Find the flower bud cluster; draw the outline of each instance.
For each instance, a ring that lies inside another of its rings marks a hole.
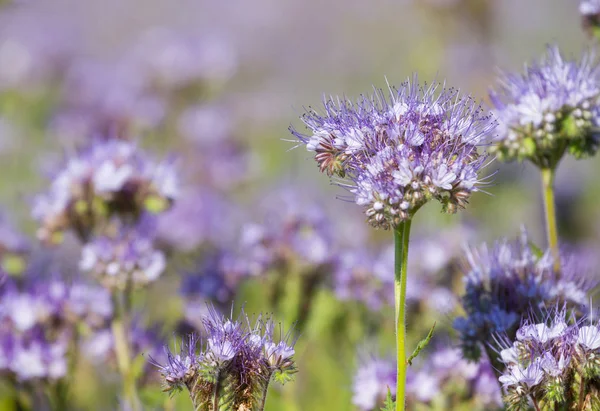
[[[163,366],[155,361],[163,378],[164,390],[168,392],[180,391],[185,387],[189,392],[195,409],[210,410],[213,404],[221,404],[228,409],[256,409],[257,404],[263,400],[270,380],[286,383],[296,371],[294,359],[294,341],[290,341],[291,334],[275,336],[275,325],[272,319],[265,319],[261,317],[252,325],[248,317],[242,313],[240,320],[229,319],[216,312],[215,308],[209,307],[209,314],[203,320],[205,335],[204,343],[200,350],[197,337],[191,336],[187,342],[183,344],[179,353],[175,354],[166,349],[167,361]]]
[[[516,241],[501,240],[490,248],[485,245],[467,250],[464,281],[466,289],[461,301],[466,314],[456,319],[454,325],[460,335],[463,352],[466,358],[476,360],[480,358],[481,348],[495,345],[493,334],[501,332],[513,338],[518,327],[524,317],[532,310],[538,314],[548,307],[566,303],[570,309],[582,307],[587,303],[588,292],[595,287],[596,282],[587,277],[585,271],[575,265],[568,256],[563,256],[561,272],[555,272],[553,259],[549,251],[542,252],[530,243],[525,230]],[[502,369],[502,364],[493,364],[498,368]]]
[[[324,115],[310,109],[302,119],[313,134],[306,135],[291,129],[292,134],[313,153],[321,171],[340,179],[339,184],[351,192],[356,203],[364,208],[369,223],[374,227],[389,229],[410,218],[423,205],[434,198],[440,201],[445,212],[453,213],[466,205],[472,192],[477,191],[482,182],[477,173],[485,164],[485,156],[479,154],[477,147],[485,142],[495,127],[495,122],[471,98],[460,96],[457,90],[445,88],[439,91],[440,85],[436,83],[420,88],[415,80],[403,84],[398,90],[390,89],[389,101],[382,91],[378,91],[371,97],[363,96],[355,102],[344,99],[324,101]]]
[[[501,361],[506,365],[506,369],[499,379],[505,390],[505,400],[509,407],[524,409],[532,401],[543,409],[560,409],[567,407],[574,409],[598,409],[600,405],[600,390],[598,383],[600,376],[600,325],[582,322],[569,325],[564,310],[549,315],[545,322],[538,323],[530,320],[523,323],[517,332],[513,343],[500,351]]]
[[[580,62],[564,60],[556,46],[549,48],[544,58],[526,69],[523,75],[505,74],[498,91],[491,92],[490,97],[495,107],[497,116],[500,122],[500,133],[490,151],[503,161],[528,160],[542,168],[554,168],[566,151],[578,158],[594,155],[598,148],[600,135],[598,128],[600,121],[598,103],[600,96],[600,72],[593,56],[587,53]]]
[[[177,195],[178,189],[177,177],[172,163],[168,161],[156,164],[145,156],[134,143],[110,139],[105,141],[98,140],[92,146],[69,159],[63,168],[54,177],[48,192],[37,197],[33,207],[33,216],[42,224],[37,233],[40,239],[51,243],[60,241],[63,230],[72,229],[82,238],[87,240],[98,225],[112,215],[138,217],[145,211],[160,212],[168,208]]]

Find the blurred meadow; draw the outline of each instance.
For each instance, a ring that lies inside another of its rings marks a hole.
[[[402,82],[416,72],[422,82],[443,81],[485,103],[499,69],[516,70],[543,53],[548,44],[558,44],[565,56],[576,56],[593,44],[583,29],[576,0],[330,0],[326,1],[94,0],[0,1],[0,5],[0,248],[1,264],[10,284],[4,296],[41,285],[21,307],[0,309],[0,345],[16,317],[27,316],[51,282],[98,284],[97,278],[81,261],[82,250],[92,243],[80,231],[47,229],[34,217],[38,194],[47,192],[58,171],[92,139],[132,142],[143,152],[143,161],[172,165],[179,185],[177,198],[167,196],[169,207],[145,197],[144,207],[159,209],[152,221],[152,245],[166,260],[160,277],[131,292],[129,333],[133,377],[143,410],[193,410],[186,392],[172,396],[161,391],[161,374],[148,358],[164,363],[163,345],[175,347],[188,332],[202,332],[202,318],[209,302],[226,315],[244,310],[254,320],[261,313],[271,314],[285,331],[294,326],[296,374],[284,386],[271,386],[266,411],[378,409],[358,405],[354,376],[364,358],[394,354],[393,240],[390,232],[369,229],[359,207],[343,198],[348,194],[319,173],[305,147],[299,147],[287,130],[290,124],[301,130],[304,106],[318,106],[325,95],[355,96]],[[499,387],[476,387],[488,375],[459,357],[459,340],[451,324],[462,312],[459,299],[463,291],[463,246],[491,242],[500,237],[517,238],[525,226],[533,242],[544,243],[544,225],[539,176],[528,163],[491,163],[485,172],[495,175],[493,184],[473,197],[467,210],[450,217],[430,203],[416,217],[409,262],[408,325],[410,346],[415,346],[435,321],[436,336],[408,372],[408,408],[415,410],[498,410]],[[71,325],[79,354],[69,363],[67,401],[58,406],[59,390],[44,377],[44,384],[6,372],[10,354],[0,352],[0,410],[125,410],[115,341],[104,318],[97,326]],[[556,185],[558,223],[563,243],[595,251],[600,241],[599,158],[577,161],[567,157],[558,171]],[[35,305],[35,316],[48,307],[65,322],[72,321],[68,306]],[[447,368],[445,375],[436,376],[429,367]],[[94,307],[96,296],[82,299]]]

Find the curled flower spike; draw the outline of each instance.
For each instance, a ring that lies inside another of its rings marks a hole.
[[[470,197],[485,181],[477,176],[486,163],[486,156],[478,153],[478,147],[486,143],[496,124],[483,108],[468,97],[460,96],[457,90],[445,88],[437,83],[419,86],[416,77],[397,89],[389,88],[389,96],[377,89],[372,97],[363,96],[355,102],[342,98],[325,100],[323,115],[310,108],[302,118],[311,134],[303,134],[290,127],[291,133],[314,154],[320,171],[336,178],[339,185],[348,189],[356,203],[364,208],[369,223],[375,227],[389,229],[411,218],[417,210],[431,199],[436,199],[442,203],[444,211],[453,213],[466,205]]]
[[[494,333],[506,333],[511,339],[516,338],[523,341],[531,339],[552,339],[556,335],[561,333],[566,326],[561,324],[551,329],[541,325],[526,325],[519,329],[519,325],[531,310],[540,315],[549,307],[566,303],[569,309],[577,310],[586,304],[589,291],[593,289],[597,283],[587,277],[585,270],[573,261],[577,259],[574,255],[566,254],[562,260],[562,266],[559,272],[554,271],[554,261],[549,251],[541,252],[530,243],[525,230],[518,239],[511,241],[505,239],[496,243],[493,247],[484,246],[467,249],[464,280],[466,287],[461,303],[467,315],[455,319],[454,327],[460,334],[463,351],[466,358],[476,360],[481,356],[481,347],[488,348],[496,345],[493,337]],[[502,363],[493,363],[498,370],[503,368]]]
[[[41,224],[37,236],[44,241],[53,242],[59,241],[64,230],[72,229],[82,238],[87,240],[98,223],[115,214],[139,217],[144,211],[159,212],[167,209],[178,194],[178,180],[171,161],[156,164],[151,161],[131,141],[109,140],[96,140],[91,147],[68,160],[63,169],[54,176],[49,191],[37,197],[34,202],[32,214]]]
[[[269,384],[273,380],[282,383],[288,382],[296,371],[294,359],[294,343],[291,339],[291,332],[278,338],[274,335],[275,325],[272,319],[260,316],[253,324],[243,311],[238,320],[229,319],[217,312],[214,307],[209,306],[207,315],[203,319],[206,344],[196,353],[197,340],[193,336],[182,348],[180,353],[174,354],[168,351],[165,366],[152,359],[162,376],[166,391],[173,392],[179,391],[184,387],[188,389],[195,409],[199,410],[230,409],[263,409]]]
[[[504,336],[506,342],[503,349],[499,352],[501,361],[506,367],[499,380],[505,389],[505,400],[510,409],[528,406],[531,400],[538,408],[544,403],[544,409],[558,409],[568,406],[574,409],[596,409],[600,404],[599,390],[596,381],[600,374],[600,362],[597,357],[600,352],[600,327],[585,320],[577,322],[567,315],[565,308],[558,310],[551,310],[540,323],[530,319],[523,322],[517,333],[516,340],[511,341]]]
[[[164,254],[153,247],[153,239],[141,230],[137,229],[124,229],[114,237],[106,236],[98,237],[84,246],[82,250],[82,255],[79,266],[82,271],[94,274],[104,286],[110,289],[124,289],[130,284],[136,287],[141,287],[157,280],[166,268],[166,258]]]
[[[578,158],[593,155],[597,151],[600,134],[598,128],[600,121],[598,103],[600,96],[600,73],[594,54],[586,53],[580,61],[565,61],[556,45],[548,48],[547,54],[538,62],[526,67],[524,74],[507,74],[501,79],[497,91],[490,92],[490,97],[495,107],[495,113],[500,121],[499,134],[490,151],[503,161],[530,160],[540,168],[555,168],[566,151]]]

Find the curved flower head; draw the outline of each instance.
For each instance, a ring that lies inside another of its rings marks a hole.
[[[68,159],[63,168],[54,176],[48,192],[40,195],[35,199],[32,214],[42,224],[37,233],[41,240],[52,242],[58,241],[62,232],[67,229],[72,229],[83,238],[87,238],[94,229],[94,222],[102,221],[108,216],[113,214],[139,216],[145,211],[158,212],[167,209],[178,194],[177,176],[171,161],[156,163],[152,161],[131,142],[110,139],[105,141],[97,140],[87,149]]]
[[[600,72],[592,54],[585,54],[580,61],[565,60],[556,46],[551,46],[541,60],[526,67],[524,74],[506,74],[499,82],[498,90],[490,93],[500,125],[500,133],[491,150],[502,161],[529,160],[540,167],[551,168],[556,166],[566,151],[578,158],[593,155],[597,151],[600,135],[597,129],[600,123],[598,101],[600,97]]]
[[[472,192],[478,191],[483,181],[477,175],[485,164],[486,157],[478,152],[478,147],[486,142],[496,124],[472,98],[460,96],[456,89],[447,89],[437,83],[420,87],[415,79],[401,85],[399,89],[390,88],[389,96],[377,89],[372,97],[363,96],[355,102],[345,99],[325,100],[323,115],[311,109],[302,118],[311,134],[303,134],[290,127],[291,133],[313,153],[321,171],[340,179],[338,184],[348,189],[356,203],[364,208],[369,223],[376,227],[388,229],[410,218],[423,205],[431,199],[440,201],[445,211],[452,213],[465,206]]]
[[[123,229],[114,237],[104,236],[95,238],[92,242],[86,244],[83,248],[79,266],[82,271],[93,273],[105,287],[112,289],[125,289],[130,283],[136,287],[140,287],[156,281],[166,268],[166,256],[161,252],[153,247],[153,238],[139,229]]]
[[[524,230],[516,241],[501,240],[492,247],[485,245],[467,250],[464,282],[467,287],[461,301],[466,315],[457,319],[453,325],[460,333],[464,355],[471,359],[479,359],[481,347],[496,346],[493,335],[497,333],[506,333],[511,340],[516,337],[521,341],[530,340],[545,342],[552,339],[564,330],[566,324],[556,324],[552,329],[543,325],[527,324],[519,329],[521,322],[529,316],[531,311],[539,316],[549,307],[565,304],[571,309],[579,309],[586,301],[587,293],[596,286],[594,282],[587,280],[585,271],[576,270],[577,265],[569,263],[570,257],[560,259],[563,263],[560,272],[555,272],[550,251],[541,252],[529,242],[527,234]],[[497,368],[502,369],[502,364],[494,364]]]
[[[190,388],[198,372],[198,362],[201,358],[197,352],[198,338],[193,334],[188,337],[187,341],[182,341],[179,353],[175,354],[166,347],[164,348],[166,356],[166,363],[163,365],[151,358],[150,360],[158,369],[163,378],[164,391],[171,392],[177,392],[181,390],[185,387]]]

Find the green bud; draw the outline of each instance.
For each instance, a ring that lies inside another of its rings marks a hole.
[[[562,131],[566,137],[570,139],[574,139],[580,137],[581,132],[579,127],[576,124],[576,119],[572,116],[567,116],[561,123],[562,127]]]
[[[154,195],[149,195],[144,201],[144,206],[149,212],[157,214],[162,212],[166,210],[169,206],[168,200],[162,197]]]
[[[22,256],[14,254],[7,254],[2,260],[1,265],[3,270],[8,274],[12,276],[19,276],[25,269],[26,264],[25,260]]]
[[[521,153],[522,157],[529,157],[533,156],[536,152],[537,146],[535,141],[532,137],[528,137],[523,140],[522,144]]]
[[[88,204],[85,200],[79,200],[76,201],[73,207],[76,214],[82,215],[87,213],[89,209]]]

